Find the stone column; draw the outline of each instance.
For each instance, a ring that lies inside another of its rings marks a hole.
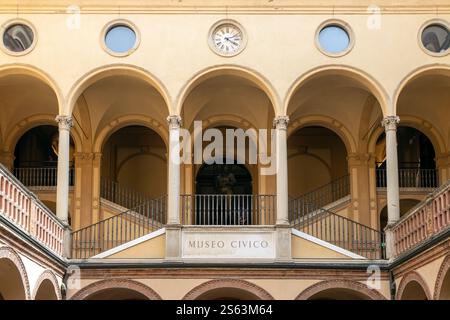
[[[383,119],[382,124],[384,126],[386,134],[386,143],[387,179],[387,199],[388,221],[386,231],[386,254],[388,258],[392,258],[393,255],[394,243],[393,235],[391,229],[394,224],[400,219],[399,202],[399,188],[398,167],[397,144],[397,138],[396,133],[397,125],[400,120],[398,116],[388,116]]]
[[[277,260],[287,260],[291,259],[291,233],[288,215],[288,173],[287,168],[288,164],[287,155],[287,129],[289,120],[289,116],[279,116],[274,119],[273,123],[276,129],[276,189],[277,187],[276,196],[277,196],[276,203],[277,204],[276,209],[277,214],[276,219],[276,256]]]
[[[169,145],[168,168],[168,194],[166,236],[166,259],[171,260],[177,260],[181,258],[181,236],[180,213],[180,164],[181,160],[175,152],[179,151],[178,145],[180,137],[181,117],[176,115],[172,115],[167,118],[169,129]]]
[[[57,177],[57,216],[64,224],[68,225],[69,187],[69,180],[70,134],[70,129],[73,124],[71,116],[59,115],[54,119],[58,122],[59,130],[58,162]]]

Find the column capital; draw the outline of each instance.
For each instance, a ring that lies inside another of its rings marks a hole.
[[[170,115],[167,117],[167,121],[169,125],[169,129],[178,129],[181,127],[182,119],[180,116],[176,115]]]
[[[382,126],[384,127],[386,131],[392,130],[396,130],[398,123],[400,122],[400,118],[397,116],[386,116],[381,122]]]
[[[62,115],[58,115],[55,119],[56,122],[58,123],[59,129],[66,130],[70,130],[73,125],[73,120],[71,116]]]
[[[278,116],[274,118],[273,122],[273,126],[277,129],[286,130],[288,126],[289,121],[289,117],[287,116]]]

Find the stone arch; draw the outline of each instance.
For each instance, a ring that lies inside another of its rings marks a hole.
[[[60,290],[57,279],[53,271],[49,270],[45,270],[39,277],[36,282],[36,284],[34,288],[33,297],[33,301],[34,299],[35,301],[38,296],[40,288],[41,290],[41,285],[45,284],[45,282],[50,283],[54,289],[54,293],[57,299],[57,300],[61,300],[62,298],[61,290]]]
[[[152,289],[144,284],[133,280],[125,279],[105,279],[90,284],[85,287],[74,294],[69,300],[83,300],[96,293],[98,293],[104,290],[113,289],[127,289],[138,293],[144,296],[150,300],[161,300],[160,295]]]
[[[394,92],[393,99],[393,106],[394,110],[393,114],[397,114],[397,108],[398,100],[405,86],[418,77],[425,75],[432,74],[442,74],[450,76],[450,65],[441,64],[435,63],[437,64],[431,64],[419,67],[413,70],[406,75],[399,83],[397,87]]]
[[[404,276],[400,282],[396,295],[396,300],[402,300],[402,298],[405,292],[405,290],[410,283],[415,282],[419,285],[425,294],[427,298],[427,300],[431,300],[432,298],[429,290],[424,280],[420,274],[414,271],[411,271]]]
[[[373,77],[364,71],[354,67],[345,65],[326,65],[324,66],[320,66],[307,71],[295,80],[288,90],[285,96],[283,106],[283,115],[288,115],[288,108],[292,98],[301,86],[315,76],[321,74],[325,75],[328,74],[332,74],[346,76],[360,83],[371,93],[375,96],[380,105],[383,116],[390,114],[389,105],[389,97],[383,86]]]
[[[273,300],[274,298],[267,291],[253,283],[244,280],[238,279],[215,279],[203,283],[197,286],[188,292],[183,298],[183,300],[194,300],[199,298],[206,293],[210,292],[214,290],[226,288],[235,289],[243,291],[258,299],[265,300]]]
[[[386,298],[379,292],[373,289],[371,289],[362,283],[349,280],[345,280],[328,280],[319,282],[310,286],[300,293],[296,298],[296,300],[307,300],[316,294],[329,289],[345,289],[356,292],[370,299],[375,300],[386,300]]]
[[[0,260],[3,259],[9,260],[16,268],[20,275],[22,283],[22,285],[24,289],[24,295],[26,300],[30,300],[31,298],[29,282],[27,274],[26,269],[20,257],[14,249],[7,247],[0,247]]]
[[[107,77],[121,75],[134,77],[142,80],[147,83],[152,87],[156,89],[163,99],[166,105],[168,113],[171,114],[171,99],[168,91],[162,82],[155,76],[143,68],[127,64],[111,64],[109,65],[101,66],[86,73],[73,84],[67,97],[67,110],[64,110],[63,114],[72,114],[75,105],[78,98],[89,86],[98,81]]]
[[[275,115],[279,114],[280,110],[279,105],[279,98],[272,84],[262,75],[258,72],[247,67],[229,64],[222,65],[217,65],[206,68],[198,72],[187,81],[177,96],[175,113],[180,115],[185,101],[193,89],[201,83],[211,78],[222,75],[227,75],[236,76],[248,80],[258,86],[267,96],[271,102],[271,105]]]
[[[60,89],[55,80],[48,74],[42,70],[33,66],[26,64],[18,64],[8,64],[0,66],[0,77],[11,75],[18,75],[16,74],[27,75],[36,78],[40,80],[46,84],[51,88],[55,95],[58,103],[59,113],[61,113],[63,108],[64,103],[64,99]]]
[[[168,149],[168,131],[164,125],[160,123],[156,120],[150,117],[141,115],[128,115],[119,117],[112,121],[107,125],[102,128],[97,135],[94,142],[94,152],[100,153],[104,144],[111,135],[121,129],[128,126],[135,125],[140,125],[148,128],[154,131],[159,135],[166,145],[166,149]]]
[[[4,151],[9,152],[14,152],[15,147],[22,136],[28,131],[38,126],[45,125],[49,125],[57,127],[58,125],[55,120],[55,116],[48,114],[41,114],[39,115],[34,115],[26,118],[19,122],[8,134],[5,139],[4,147]],[[81,152],[82,148],[82,140],[80,131],[78,127],[74,126],[70,133],[75,145],[76,152]]]
[[[435,284],[433,298],[434,296],[434,300],[439,300],[441,295],[441,293],[445,278],[450,275],[450,255],[447,255],[443,261],[440,267]]]
[[[312,126],[320,126],[328,129],[332,131],[338,135],[346,147],[348,155],[357,151],[356,143],[350,131],[342,124],[338,121],[329,116],[321,115],[311,115],[309,116],[302,117],[299,119],[292,119],[290,124],[288,128],[288,138],[294,133],[299,130],[305,127]]]

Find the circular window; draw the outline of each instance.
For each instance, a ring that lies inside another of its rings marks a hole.
[[[115,56],[126,56],[130,54],[135,51],[139,43],[139,38],[136,28],[132,27],[130,23],[121,21],[119,22],[116,21],[105,28],[103,39],[103,44],[107,52]]]
[[[317,33],[316,39],[317,45],[322,52],[327,55],[336,57],[344,55],[352,49],[353,43],[352,36],[349,28],[342,22],[332,22],[328,21],[320,26]]]
[[[13,21],[5,26],[4,31],[2,37],[2,46],[7,53],[14,55],[22,55],[27,53],[32,50],[36,42],[34,29],[30,25],[26,24],[21,21]]]
[[[448,53],[450,48],[450,32],[449,28],[446,24],[438,22],[433,22],[423,27],[420,35],[421,39],[422,46],[431,54],[439,56],[444,55]]]

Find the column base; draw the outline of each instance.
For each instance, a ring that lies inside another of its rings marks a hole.
[[[282,224],[278,224],[275,226],[276,242],[276,262],[288,262],[292,261],[291,244],[292,241],[291,236],[291,227],[287,222]]]
[[[393,228],[395,224],[391,224],[386,226],[384,230],[385,234],[385,245],[386,259],[388,260],[392,260],[395,256],[395,243],[394,234],[392,228]]]
[[[181,230],[182,226],[178,224],[176,225],[173,224],[165,226],[166,233],[165,248],[165,260],[173,262],[176,261],[181,261],[181,254],[182,254],[181,250],[182,246],[181,239]]]

